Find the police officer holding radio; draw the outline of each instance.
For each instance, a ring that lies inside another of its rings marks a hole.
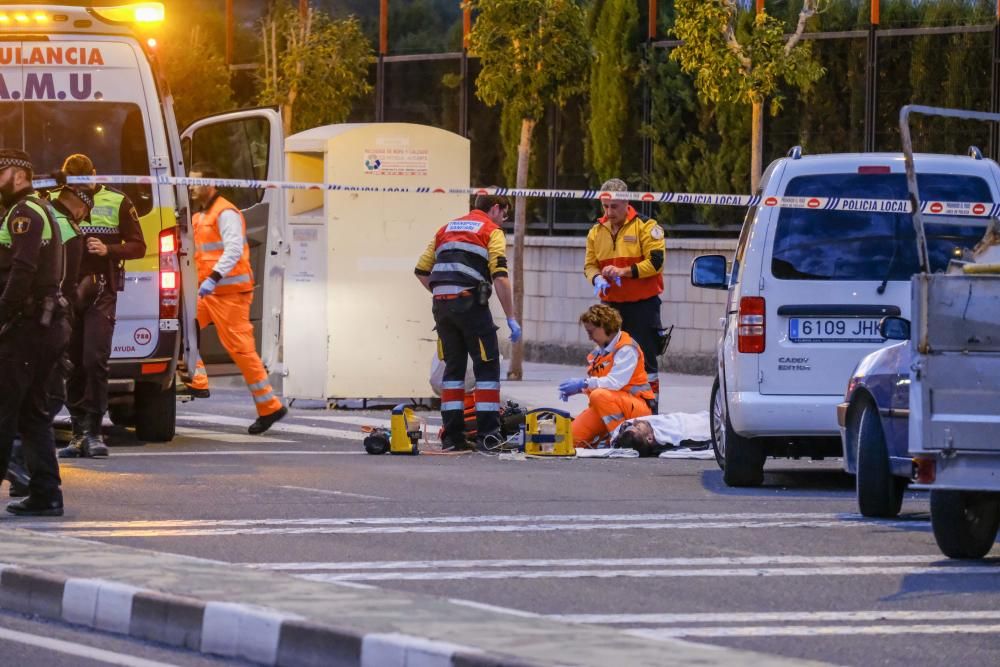
[[[60,287],[64,271],[63,251],[59,227],[48,203],[35,196],[32,184],[33,170],[29,154],[17,149],[1,149],[0,154],[0,195],[7,210],[0,225],[0,376],[5,380],[5,390],[0,393],[0,471],[6,473],[14,438],[20,431],[26,464],[31,474],[28,497],[6,506],[9,513],[30,516],[62,516],[63,500],[51,420],[46,399],[46,388],[50,375],[68,340],[69,329]]]
[[[108,406],[109,362],[115,323],[118,293],[124,290],[124,261],[144,257],[146,246],[136,209],[131,201],[123,192],[99,184],[93,192],[93,206],[88,220],[80,226],[85,239],[74,308],[75,314],[69,349],[69,357],[73,367],[66,384],[67,404],[71,417],[73,437],[68,446],[58,451],[60,458],[97,457],[108,456],[108,449],[101,438],[101,423]],[[76,154],[66,158],[61,171],[68,175],[82,176],[96,174],[93,163],[86,155]]]
[[[442,445],[445,450],[463,450],[472,448],[465,438],[464,404],[466,367],[471,354],[476,383],[475,396],[478,448],[487,449],[502,441],[499,418],[500,398],[500,365],[497,332],[488,303],[494,285],[507,320],[513,343],[521,338],[521,329],[513,314],[512,288],[507,274],[506,241],[501,227],[510,209],[510,199],[499,195],[478,195],[470,213],[441,227],[417,263],[415,273],[421,284],[433,294],[433,313],[439,340],[439,354],[445,363],[441,394],[441,408],[443,423]]]

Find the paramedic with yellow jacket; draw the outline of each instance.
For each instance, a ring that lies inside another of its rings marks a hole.
[[[287,414],[287,409],[276,395],[268,379],[268,373],[257,352],[250,314],[254,283],[250,261],[245,219],[239,209],[223,197],[214,185],[197,185],[190,188],[192,198],[202,209],[193,217],[195,253],[199,284],[196,314],[200,330],[214,322],[220,342],[241,372],[253,399],[258,417],[248,428],[249,433],[255,435],[263,433]],[[188,386],[195,396],[205,397],[209,395],[208,376],[203,362],[199,357]],[[194,178],[218,178],[218,173],[209,164],[195,164],[189,175]]]
[[[655,220],[642,218],[626,200],[606,198],[602,202],[605,215],[589,230],[587,240],[584,273],[594,287],[594,295],[619,312],[622,319],[622,327],[640,347],[644,356],[645,369],[653,395],[650,405],[654,413],[658,411],[657,399],[659,395],[658,356],[662,328],[660,310],[663,287],[662,269],[665,255],[664,232]],[[603,192],[627,192],[627,186],[621,179],[611,179],[601,186]]]

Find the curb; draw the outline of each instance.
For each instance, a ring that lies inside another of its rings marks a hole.
[[[244,659],[259,664],[286,667],[403,667],[410,664],[425,667],[538,667],[542,664],[461,645],[397,633],[368,633],[312,622],[298,615],[250,605],[177,596],[101,579],[69,578],[12,565],[0,564],[0,608],[207,654]]]

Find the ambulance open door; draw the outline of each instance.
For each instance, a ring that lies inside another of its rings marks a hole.
[[[283,174],[283,132],[280,114],[274,108],[260,108],[214,115],[196,121],[183,130],[182,139],[185,168],[188,173],[193,165],[204,161],[213,165],[221,178],[260,181],[280,181]],[[241,209],[246,220],[248,241],[255,284],[251,320],[254,326],[257,348],[272,377],[281,371],[280,346],[280,316],[285,254],[282,250],[284,243],[283,192],[277,189],[238,187],[221,187],[221,194]],[[207,363],[229,363],[229,358],[219,342],[213,326],[202,332],[199,346],[202,359]]]

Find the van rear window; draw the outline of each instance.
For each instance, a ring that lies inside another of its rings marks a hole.
[[[914,229],[910,214],[797,209],[781,209],[774,237],[771,268],[774,278],[789,280],[877,281],[888,280],[906,281],[919,270]],[[905,174],[852,174],[804,175],[791,180],[784,194],[790,196],[836,196],[844,198],[908,199]],[[949,260],[977,243],[985,232],[985,220],[970,218],[924,218],[931,271],[945,270]],[[991,202],[993,198],[987,183],[981,177],[946,174],[918,174],[918,184],[923,200]]]
[[[66,156],[81,152],[91,158],[99,174],[118,174],[148,176],[150,172],[146,133],[140,108],[136,104],[104,101],[64,103],[39,101],[30,103],[0,102],[0,147],[24,149],[31,155],[36,173],[43,175],[59,170]],[[113,184],[116,188],[126,193],[134,203],[140,216],[149,213],[153,204],[151,188],[146,185]]]

